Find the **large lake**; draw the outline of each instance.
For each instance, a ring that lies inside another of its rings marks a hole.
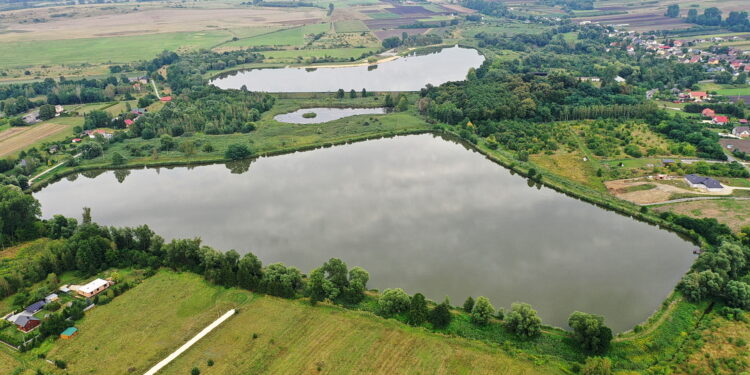
[[[460,145],[431,135],[415,135],[360,143],[224,165],[131,170],[61,180],[36,193],[47,219],[56,213],[79,218],[83,206],[91,207],[94,220],[104,225],[129,226],[147,224],[167,239],[200,237],[216,249],[254,252],[264,263],[283,262],[308,272],[332,257],[342,258],[349,266],[362,266],[371,273],[370,288],[402,287],[410,293],[420,292],[437,301],[448,295],[456,306],[468,296],[488,296],[496,307],[507,307],[516,300],[532,303],[546,323],[566,327],[567,316],[575,310],[603,314],[614,331],[626,330],[645,320],[662,302],[693,262],[692,245],[674,234],[544,188],[529,187],[526,180]]]
[[[429,83],[436,86],[449,81],[464,80],[469,69],[479,67],[485,58],[475,50],[458,47],[453,47],[426,54],[415,54],[377,65],[376,68],[365,66],[309,69],[303,68],[267,68],[237,71],[225,74],[213,80],[211,84],[224,89],[239,89],[244,85],[251,91],[276,92],[331,92],[343,89],[348,92],[351,88],[359,92],[363,87],[369,91],[418,91]]]

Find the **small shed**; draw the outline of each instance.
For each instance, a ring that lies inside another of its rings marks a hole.
[[[73,338],[78,332],[77,328],[73,327],[69,327],[63,331],[60,335],[60,338],[63,339],[67,340]]]

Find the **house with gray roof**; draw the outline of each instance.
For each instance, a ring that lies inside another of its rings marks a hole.
[[[723,187],[720,182],[712,178],[693,174],[689,174],[684,177],[686,181],[691,187],[705,189],[709,191],[722,191]]]

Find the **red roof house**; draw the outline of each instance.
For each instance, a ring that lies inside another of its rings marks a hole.
[[[172,98],[171,96],[165,96],[160,99],[163,102],[171,102]]]
[[[124,119],[124,122],[127,127],[131,126],[134,122],[134,121],[130,119],[126,119],[125,121]]]
[[[715,116],[713,119],[713,123],[716,124],[723,125],[728,123],[729,121],[728,117],[726,116]]]
[[[702,112],[702,116],[707,117],[713,118],[715,115],[715,111],[709,108],[705,108]]]
[[[741,124],[746,125],[748,124],[748,120],[746,119],[740,119],[739,122]]]
[[[72,138],[72,143],[77,143],[81,142],[81,138],[74,138],[73,140]]]
[[[689,93],[690,98],[696,101],[701,101],[707,99],[708,95],[706,92],[697,91],[693,91]]]

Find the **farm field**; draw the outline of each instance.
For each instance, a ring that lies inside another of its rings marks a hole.
[[[28,65],[91,63],[124,63],[151,58],[166,49],[183,51],[204,48],[209,48],[224,41],[230,40],[233,35],[228,30],[219,31],[187,32],[95,38],[32,41],[0,42],[0,67]]]
[[[46,142],[65,139],[71,135],[72,128],[83,123],[82,118],[58,118],[30,126],[13,128],[0,132],[0,157],[4,157],[16,154],[22,150],[31,147],[36,144]]]
[[[698,218],[715,218],[721,223],[727,224],[733,231],[739,232],[741,228],[750,225],[750,201],[746,200],[737,200],[728,199],[724,200],[710,200],[686,202],[663,205],[653,207],[654,211],[663,212],[669,211],[680,214]]]
[[[326,23],[317,23],[313,24],[285,29],[255,36],[248,38],[230,42],[222,45],[222,47],[241,47],[264,46],[300,46],[305,43],[307,35],[325,32],[330,29],[330,24]]]
[[[193,366],[212,374],[262,373],[287,374],[314,373],[318,367],[326,373],[457,373],[518,374],[553,373],[554,369],[536,367],[520,357],[512,358],[497,348],[466,340],[447,338],[409,327],[392,320],[384,320],[373,315],[324,306],[311,307],[307,304],[270,297],[254,296],[249,292],[212,286],[193,274],[162,271],[106,305],[95,308],[77,325],[81,333],[71,341],[57,340],[46,358],[69,358],[67,374],[103,373],[112,374],[141,373],[178,347],[229,308],[238,308],[239,312],[165,368],[162,374],[187,374]],[[211,358],[215,363],[210,369],[204,364]]]
[[[336,58],[350,58],[359,59],[364,54],[376,51],[378,50],[374,48],[341,48],[337,49],[310,49],[292,50],[272,51],[264,52],[264,56],[267,58],[267,62],[290,61],[288,62],[296,61],[298,57],[306,58],[311,57],[315,57],[319,58],[328,56]]]

